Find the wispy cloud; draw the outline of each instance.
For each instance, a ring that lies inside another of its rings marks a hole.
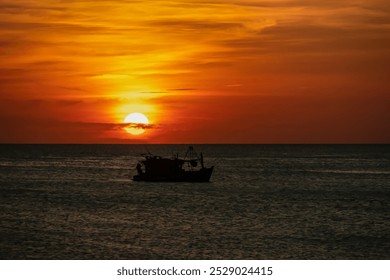
[[[127,128],[144,129],[154,129],[160,127],[154,124],[150,124],[134,123],[125,123],[127,124],[120,125],[120,127]]]

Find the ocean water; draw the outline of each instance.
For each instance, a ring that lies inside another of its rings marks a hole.
[[[177,152],[184,156],[187,145],[0,145],[0,259],[390,259],[390,145],[196,145],[195,149],[204,153],[206,166],[216,166],[210,183],[157,183],[135,182],[131,180],[137,162],[146,151],[167,157]]]

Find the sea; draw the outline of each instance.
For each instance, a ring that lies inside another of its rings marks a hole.
[[[193,145],[197,153],[203,152],[205,166],[215,166],[210,183],[164,183],[136,182],[132,180],[137,162],[146,153],[169,157],[176,154],[183,157],[189,145],[0,145],[0,258],[14,260],[57,260],[101,260],[149,260],[226,259],[241,260],[245,259],[302,260],[390,259],[390,145]]]

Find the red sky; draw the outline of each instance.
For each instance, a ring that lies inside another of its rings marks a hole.
[[[325,0],[321,1],[303,0],[218,0],[167,1],[81,0],[68,1],[56,0],[1,0],[0,6],[0,143],[390,143],[390,131],[388,123],[390,116],[390,7],[387,0]],[[126,116],[134,112],[144,113],[151,121],[143,134],[133,135],[126,132],[123,122]]]

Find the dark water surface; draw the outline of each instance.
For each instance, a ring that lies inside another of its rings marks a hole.
[[[149,152],[166,156],[178,152],[183,155],[188,147],[184,145],[0,145],[0,259],[390,259],[390,145],[199,145],[194,147],[205,154],[205,166],[216,165],[210,183],[148,183],[132,181],[133,169],[141,153]]]

